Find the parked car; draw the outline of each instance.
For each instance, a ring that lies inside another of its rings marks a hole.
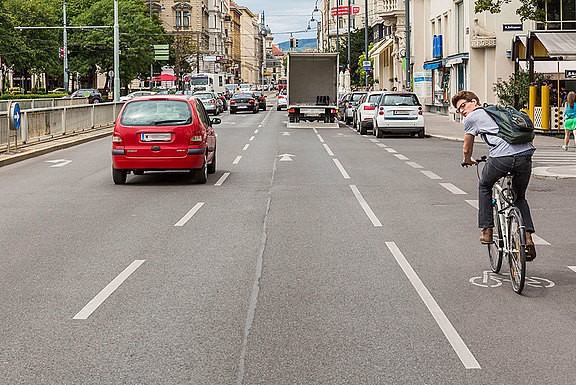
[[[254,113],[259,113],[259,104],[254,94],[250,92],[245,92],[243,93],[238,93],[234,94],[230,101],[230,113],[234,114],[238,111],[251,111]]]
[[[266,111],[266,98],[262,91],[257,91],[253,92],[253,93],[257,99],[258,100],[259,108],[264,111]]]
[[[128,94],[128,95],[120,97],[120,101],[127,101],[132,99],[138,96],[154,95],[155,93],[156,92],[148,91],[137,91],[133,92]]]
[[[25,90],[23,88],[19,87],[9,87],[8,90],[8,94],[12,95],[16,95],[25,94]]]
[[[350,93],[346,93],[339,95],[338,102],[338,112],[337,116],[338,120],[344,121],[345,119],[345,107],[346,103],[350,97]]]
[[[344,115],[345,124],[349,124],[353,122],[354,114],[356,108],[360,100],[367,92],[361,91],[356,91],[349,94],[344,106],[345,110]]]
[[[240,84],[238,88],[236,89],[236,93],[241,92],[246,92],[250,91],[251,86],[249,85],[251,84]]]
[[[287,98],[285,90],[283,90],[278,94],[277,99],[277,110],[279,111],[283,108],[287,108]]]
[[[190,172],[197,183],[206,183],[208,174],[216,172],[216,137],[212,126],[221,122],[218,118],[210,119],[200,99],[187,95],[152,95],[133,99],[125,103],[115,124],[112,140],[112,176],[115,184],[124,184],[130,171],[136,175],[142,175],[146,171],[156,171],[177,170]]]
[[[215,115],[219,114],[223,108],[221,105],[221,102],[215,93],[211,92],[200,91],[193,94],[197,97],[197,98],[201,100],[207,112],[211,112]]]
[[[406,92],[383,92],[378,105],[377,111],[373,119],[374,135],[379,138],[383,137],[383,133],[404,133],[418,136],[419,138],[423,138],[425,134],[425,124],[422,107],[415,93]]]
[[[56,88],[54,89],[48,92],[51,93],[66,93],[66,92],[65,88]]]
[[[378,104],[383,92],[381,91],[372,91],[363,96],[358,106],[355,111],[354,118],[354,126],[358,132],[362,135],[366,134],[368,129],[372,129],[373,127],[372,119],[375,113]]]
[[[223,107],[222,111],[227,111],[228,109],[228,104],[226,96],[225,97],[224,93],[218,92],[216,94],[220,99],[222,103],[222,107]]]
[[[90,105],[91,104],[101,103],[103,99],[101,94],[98,90],[94,89],[79,89],[71,94],[63,97],[65,99],[86,99]]]

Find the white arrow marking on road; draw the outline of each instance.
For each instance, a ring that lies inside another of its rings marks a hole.
[[[567,266],[567,267],[575,272],[576,272],[576,266]]]
[[[289,136],[292,134],[289,132],[282,132],[282,134],[281,132],[282,136]]]
[[[277,155],[281,157],[282,158],[278,161],[294,161],[290,158],[293,157],[294,157],[294,155],[288,154],[280,154],[282,155]]]
[[[51,168],[56,167],[62,167],[66,165],[71,163],[73,161],[64,159],[60,159],[58,160],[53,160],[47,161],[45,162],[51,163],[55,163],[54,165],[50,166]]]

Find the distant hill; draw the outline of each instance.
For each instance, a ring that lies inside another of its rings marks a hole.
[[[317,47],[317,39],[315,38],[311,38],[309,39],[298,39],[298,47],[293,49],[295,50],[293,51],[302,52],[303,50],[310,49],[316,49]],[[290,49],[290,42],[288,41],[284,41],[286,42],[282,42],[277,45],[283,52],[288,52]]]

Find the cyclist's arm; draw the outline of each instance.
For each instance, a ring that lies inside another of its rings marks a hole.
[[[478,164],[478,163],[472,156],[474,144],[475,137],[471,134],[465,134],[464,140],[463,151],[463,164]]]

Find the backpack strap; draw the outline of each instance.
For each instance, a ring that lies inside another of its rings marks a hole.
[[[497,145],[490,143],[490,142],[487,137],[488,135],[497,136],[497,134],[487,133],[483,133],[479,135],[485,143],[489,146],[491,147],[495,147]],[[489,106],[489,104],[485,103],[481,106],[476,107],[479,109],[485,110],[485,107]],[[488,113],[487,114],[490,116]]]

